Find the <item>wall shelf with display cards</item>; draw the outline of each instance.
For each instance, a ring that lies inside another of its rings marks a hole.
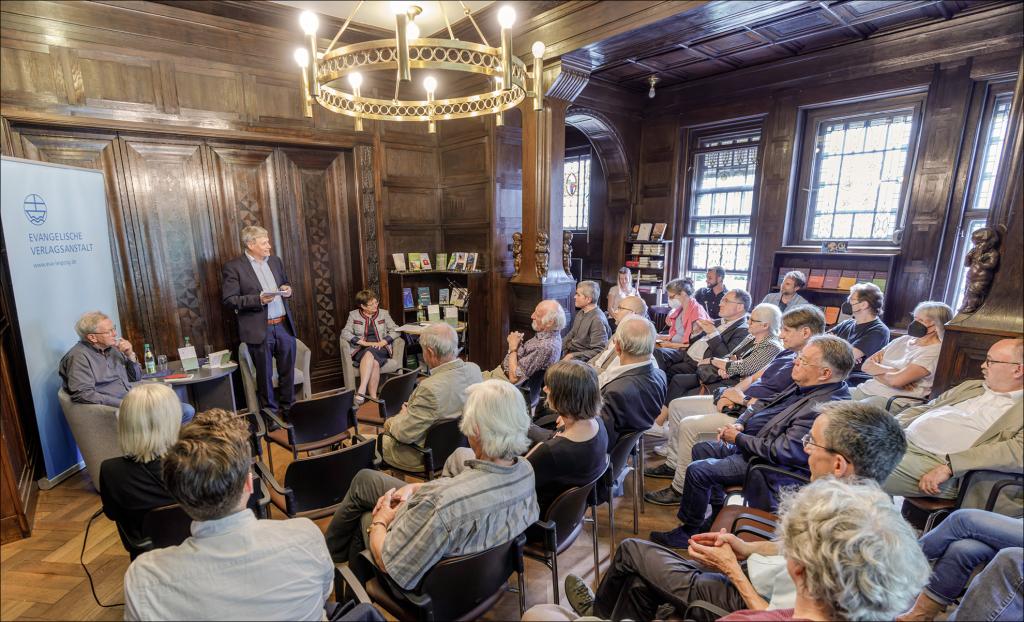
[[[486,306],[472,303],[474,298],[486,300],[485,296],[488,285],[488,273],[481,271],[435,270],[392,272],[388,274],[389,307],[387,307],[396,323],[402,325],[410,323],[434,321],[447,321],[451,323],[465,323],[465,330],[460,332],[460,346],[464,355],[472,356],[474,361],[488,362],[486,335],[483,327],[487,326]]]
[[[672,246],[672,240],[643,240],[630,235],[625,242],[626,258],[625,265],[630,268],[633,274],[634,282],[641,294],[645,296],[649,304],[655,304],[657,291],[663,288],[666,280],[666,271]]]
[[[796,271],[802,272],[807,279],[807,284],[800,292],[805,299],[822,309],[825,314],[827,324],[831,326],[847,318],[840,313],[840,307],[849,294],[850,286],[864,282],[874,283],[885,293],[889,280],[894,273],[899,255],[890,253],[826,253],[782,250],[774,254],[772,272],[775,279],[769,291],[778,292],[787,272]],[[884,296],[883,309],[883,319],[889,322],[890,296]]]

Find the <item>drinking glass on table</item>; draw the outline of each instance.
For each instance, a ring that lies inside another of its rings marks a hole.
[[[161,354],[157,356],[157,371],[161,373],[168,371],[168,359],[167,355]]]

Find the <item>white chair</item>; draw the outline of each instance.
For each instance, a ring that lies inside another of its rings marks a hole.
[[[344,384],[346,389],[358,389],[358,384],[359,371],[352,361],[352,347],[344,338],[339,338],[341,350],[341,359],[343,371]],[[381,368],[381,374],[394,373],[403,367],[406,341],[400,335],[392,344],[392,356]]]
[[[311,350],[300,340],[296,338],[296,366],[294,374],[294,383],[297,388],[296,393],[296,401],[311,400],[310,371]],[[239,347],[238,356],[248,411],[252,413],[259,411],[259,405],[257,396],[256,371],[246,343],[241,343]],[[278,386],[279,380],[275,361],[273,361],[272,386],[275,390]]]

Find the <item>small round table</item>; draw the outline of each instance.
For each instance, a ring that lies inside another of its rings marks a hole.
[[[223,367],[216,367],[202,366],[196,370],[184,372],[180,361],[171,361],[168,366],[172,373],[184,373],[191,374],[192,378],[175,380],[169,380],[159,377],[152,377],[151,380],[162,382],[172,387],[181,400],[194,406],[197,413],[214,408],[219,408],[233,412],[237,410],[234,393],[233,383],[231,375],[239,366],[234,361]]]

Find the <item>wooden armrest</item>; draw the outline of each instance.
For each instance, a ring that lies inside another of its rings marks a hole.
[[[278,495],[287,495],[291,493],[291,489],[282,486],[275,478],[269,467],[260,461],[256,461],[253,465],[260,477],[262,481],[270,485]]]
[[[284,429],[291,429],[293,426],[290,424],[283,421],[278,415],[268,408],[261,409],[261,414],[267,417],[277,425]]]
[[[347,594],[351,593],[359,603],[373,604],[371,600],[362,584],[349,567],[347,563],[335,564],[335,598],[340,602],[343,591]]]

